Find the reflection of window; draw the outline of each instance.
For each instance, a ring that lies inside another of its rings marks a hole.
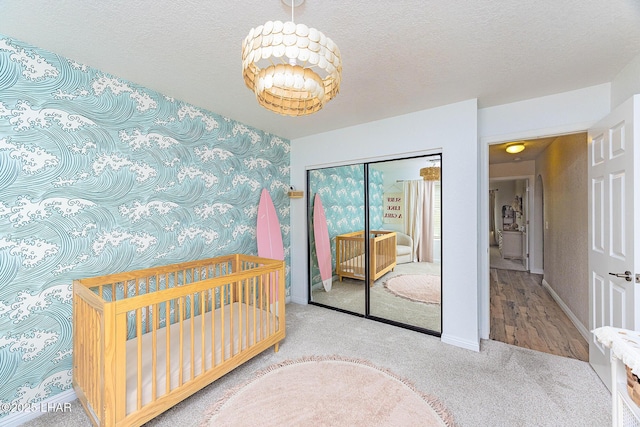
[[[441,239],[441,181],[434,182],[434,195],[433,212],[434,234],[435,239]]]

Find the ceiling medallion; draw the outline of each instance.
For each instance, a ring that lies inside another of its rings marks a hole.
[[[339,49],[332,40],[319,31],[302,24],[295,24],[293,19],[294,7],[302,4],[303,0],[282,0],[284,4],[291,5],[292,11],[291,22],[271,21],[250,30],[242,45],[242,66],[245,85],[255,93],[258,103],[268,110],[287,116],[303,116],[319,111],[326,103],[337,95],[341,80],[342,63]]]

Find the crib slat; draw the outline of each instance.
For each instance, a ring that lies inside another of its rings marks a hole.
[[[170,328],[171,324],[170,310],[171,302],[173,300],[168,300],[165,304],[165,317],[166,339],[166,347],[165,351],[166,359],[166,370],[165,375],[166,383],[165,394],[168,394],[171,390],[171,371],[170,367],[171,359],[171,348],[170,344],[171,340]]]
[[[181,386],[183,383],[183,368],[184,360],[183,362],[184,354],[184,338],[183,321],[185,313],[184,312],[184,305],[185,297],[181,296],[179,299],[179,352],[179,373],[178,386]]]
[[[154,304],[152,307],[152,311],[154,315],[154,321],[152,324],[152,372],[151,376],[152,384],[152,401],[155,401],[157,397],[157,368],[156,370],[157,362],[157,324],[156,326],[158,316],[156,314],[158,311],[158,304]],[[150,323],[148,317],[147,319],[147,323]]]
[[[225,311],[226,307],[225,301],[226,299],[225,290],[227,285],[220,287],[220,301],[221,321],[221,325],[220,329],[221,333],[221,340],[220,338],[221,346],[221,363],[225,362],[226,349],[225,328],[225,319],[226,315]]]
[[[259,279],[254,277],[253,279],[252,290],[253,291],[252,296],[252,300],[251,302],[253,306],[253,335],[252,333],[253,343],[256,344],[257,342],[257,309],[256,304],[257,306],[256,297],[257,299],[256,290],[257,284],[259,280]]]
[[[137,409],[139,410],[142,406],[142,328],[141,309],[139,308],[135,310],[136,323],[137,345]]]
[[[201,376],[205,371],[205,301],[205,293],[204,291],[200,293],[200,307],[201,329],[201,372],[200,370]]]
[[[216,365],[215,360],[215,350],[217,347],[215,339],[215,289],[211,288],[210,291],[210,300],[211,308],[210,306],[211,318],[211,366],[212,370]]]
[[[264,305],[263,306],[264,284],[264,280],[265,276],[264,274],[260,276],[259,291],[259,305],[261,310],[263,309]],[[261,311],[260,328],[260,339],[264,339],[264,328],[265,323],[263,320],[262,312]]]
[[[235,290],[236,286],[233,285],[239,282],[235,282],[230,285],[231,289],[230,290],[232,294],[231,297],[231,301],[229,301],[229,357],[233,357],[235,353],[235,340],[232,338],[236,336],[235,335],[233,329],[235,323],[234,321],[235,317],[233,313],[234,313],[235,309],[234,304]]]
[[[147,333],[150,332],[151,328],[150,319],[150,306],[146,306],[146,328],[145,328]],[[144,279],[146,283],[146,294],[150,293],[149,292],[149,285],[150,279],[149,277],[145,277]]]
[[[249,292],[249,280],[251,279],[246,279],[244,282],[244,295],[245,317],[245,323],[244,323],[247,330],[245,333],[245,348],[249,349],[249,330],[248,332],[249,324],[249,306],[248,302],[249,296],[248,290]]]
[[[191,306],[190,319],[190,378],[193,379],[195,375],[195,336],[194,338],[195,330],[195,294],[191,294],[190,297]]]

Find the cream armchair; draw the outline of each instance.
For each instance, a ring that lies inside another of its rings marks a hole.
[[[404,233],[400,232],[396,232],[396,260],[397,264],[413,262],[412,256],[413,250],[413,242],[412,238],[408,235]]]

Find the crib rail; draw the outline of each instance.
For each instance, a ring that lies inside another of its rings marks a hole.
[[[285,334],[285,309],[284,262],[245,255],[236,255],[74,281],[74,385],[84,406],[96,425],[140,425],[272,345],[276,347]]]
[[[344,276],[360,280],[364,280],[366,266],[364,238],[364,231],[357,231],[336,236],[336,272],[341,282]],[[391,231],[381,230],[372,230],[369,234],[370,242],[370,286],[373,286],[374,281],[395,267],[396,263],[396,233]]]

